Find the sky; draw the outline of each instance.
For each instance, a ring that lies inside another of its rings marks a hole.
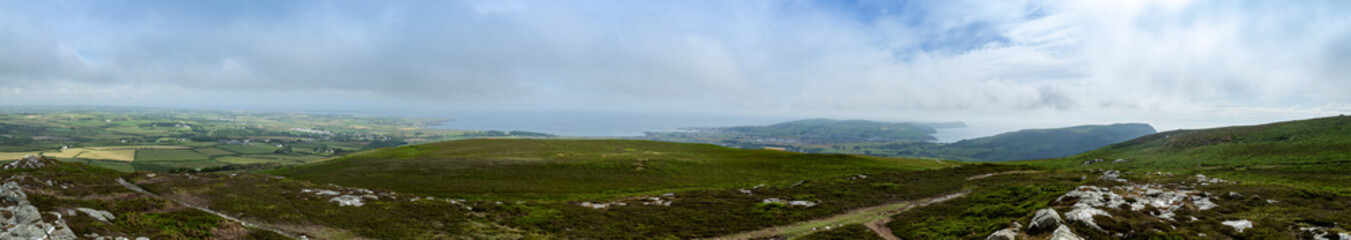
[[[491,110],[514,111],[564,111],[720,115],[741,117],[866,119],[896,121],[960,121],[1001,130],[1121,122],[1145,122],[1161,130],[1261,123],[1343,114],[1351,111],[1351,1],[1021,1],[742,0],[732,1],[302,1],[48,1],[0,0],[0,105],[93,105],[258,110],[358,111],[429,113]]]

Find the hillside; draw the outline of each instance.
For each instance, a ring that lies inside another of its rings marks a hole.
[[[949,144],[928,142],[900,142],[881,144],[871,144],[853,145],[859,150],[871,155],[948,159],[970,161],[1004,161],[1068,157],[1080,153],[1156,132],[1149,124],[1127,123],[1126,124],[1090,125],[1049,129],[1030,129],[1004,133],[993,136],[964,140]]]
[[[793,183],[804,180],[891,171],[941,168],[955,165],[933,160],[901,159],[848,155],[803,154],[783,151],[731,149],[713,145],[629,140],[526,140],[482,139],[444,142],[395,148],[353,155],[320,163],[279,170],[272,174],[298,179],[357,187],[386,189],[400,192],[477,199],[483,198],[514,199],[570,199],[595,196],[626,195],[684,190],[749,186],[759,184]]]
[[[941,152],[952,155],[958,155],[982,161],[1001,161],[1056,158],[1070,156],[1112,144],[1155,133],[1155,129],[1148,124],[1128,123],[1129,124],[1089,125],[1050,129],[1033,129],[1004,133],[993,136],[964,140],[942,146]]]
[[[1107,168],[1129,170],[1199,172],[1213,172],[1224,176],[1258,182],[1276,183],[1307,188],[1312,186],[1325,187],[1343,194],[1351,194],[1351,180],[1341,176],[1351,169],[1351,117],[1337,116],[1331,117],[1248,126],[1227,127],[1210,129],[1169,131],[1150,135],[1065,158],[1025,162],[1034,165],[1070,169],[1094,169]]]

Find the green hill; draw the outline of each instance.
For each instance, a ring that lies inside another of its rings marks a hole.
[[[444,142],[395,148],[359,154],[320,163],[279,170],[272,174],[299,179],[357,187],[387,189],[402,192],[467,198],[522,199],[570,199],[605,196],[660,193],[683,190],[749,186],[763,183],[779,184],[830,177],[893,171],[940,168],[955,165],[933,160],[901,159],[850,155],[806,154],[782,151],[733,149],[713,145],[629,140],[527,140],[482,139]]]
[[[1091,125],[1049,129],[1030,129],[1004,133],[993,136],[964,140],[953,143],[915,142],[900,142],[858,145],[853,151],[863,151],[868,154],[887,156],[933,158],[972,161],[1004,161],[1057,158],[1067,157],[1119,142],[1154,133],[1156,132],[1149,124],[1126,123],[1125,124]],[[852,150],[849,148],[836,148],[845,151]]]
[[[1069,156],[1112,144],[1155,133],[1155,129],[1148,124],[1132,123],[1125,124],[1097,125],[1090,125],[1050,129],[1033,129],[1004,133],[993,136],[959,141],[951,144],[944,145],[941,151],[953,155],[959,155],[982,161],[1002,161],[1036,159],[1057,158]]]
[[[1208,173],[1255,182],[1273,183],[1301,187],[1312,186],[1351,195],[1351,180],[1343,176],[1351,169],[1351,116],[1331,117],[1248,126],[1229,127],[1198,130],[1181,130],[1158,133],[1116,144],[1062,159],[1053,159],[1024,162],[1028,164],[1057,168],[1080,169],[1109,169]]]

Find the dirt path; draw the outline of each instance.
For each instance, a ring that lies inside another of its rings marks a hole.
[[[891,218],[886,218],[879,220],[863,224],[875,233],[880,237],[887,240],[901,240],[899,237],[895,236],[887,225],[891,220]]]
[[[991,177],[994,176],[1010,174],[1021,174],[1040,173],[1045,171],[1027,170],[1019,170],[1015,171],[998,172],[979,175],[968,177],[967,180],[973,180]]]
[[[884,225],[894,215],[911,209],[945,201],[964,196],[968,193],[966,191],[937,197],[888,204],[853,210],[842,214],[820,219],[773,227],[755,231],[734,234],[708,239],[732,240],[773,237],[780,236],[792,238],[850,224],[864,224],[871,228],[882,237],[888,239],[898,239]]]
[[[184,206],[196,209],[215,215],[233,222],[236,222],[244,226],[268,230],[290,238],[295,239],[296,237],[291,234],[275,229],[244,221],[213,210],[191,204],[172,198],[164,197],[148,191],[133,183],[129,182],[122,178],[118,178],[117,180],[119,184],[130,190],[140,193],[172,201]]]

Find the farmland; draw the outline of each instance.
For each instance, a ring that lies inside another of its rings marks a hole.
[[[447,119],[357,116],[342,114],[177,110],[133,108],[24,107],[0,108],[0,160],[13,160],[28,155],[40,155],[64,161],[78,162],[125,171],[145,170],[152,171],[191,170],[242,164],[276,163],[285,165],[307,163],[366,150],[408,144],[412,140],[429,142],[480,137],[481,133],[474,131],[443,130],[424,128]]]

